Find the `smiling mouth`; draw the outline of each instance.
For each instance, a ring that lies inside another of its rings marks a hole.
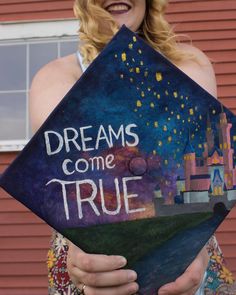
[[[121,2],[117,3],[115,3],[108,5],[105,9],[111,14],[120,14],[127,13],[131,8],[131,6],[125,3]]]

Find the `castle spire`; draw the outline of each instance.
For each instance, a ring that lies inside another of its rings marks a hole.
[[[185,146],[184,153],[184,162],[185,180],[186,190],[189,191],[191,187],[191,180],[190,182],[191,175],[195,175],[196,173],[196,156],[195,151],[191,143],[190,136],[190,132],[189,130],[189,135]]]
[[[224,113],[224,107],[222,103],[221,106],[221,113]]]
[[[184,154],[190,154],[195,153],[195,151],[191,143],[190,135],[190,131],[189,129],[188,139],[184,149]]]
[[[223,154],[225,169],[227,171],[231,171],[233,168],[233,157],[234,151],[232,147],[231,146],[231,138],[230,131],[232,127],[232,123],[228,123],[227,116],[225,112],[224,111],[223,105],[221,105],[222,109],[222,113],[220,115],[220,123],[218,128],[219,132],[219,139],[220,149],[222,150]]]
[[[211,124],[209,112],[207,114],[207,130],[211,130]]]
[[[207,118],[207,125],[206,138],[207,140],[208,152],[212,152],[211,151],[214,147],[214,136],[212,128],[212,126],[209,113],[208,111]]]

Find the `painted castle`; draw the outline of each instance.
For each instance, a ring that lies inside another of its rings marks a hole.
[[[173,202],[176,208],[166,205],[160,189],[155,190],[156,201],[156,210],[158,215],[169,215],[170,211],[166,207],[170,207],[171,211],[176,214],[184,213],[185,210],[190,213],[193,212],[214,210],[214,206],[218,203],[224,204],[226,209],[231,209],[236,201],[236,169],[233,162],[233,157],[234,151],[231,146],[231,141],[230,132],[232,124],[227,121],[226,113],[222,110],[219,116],[219,123],[217,126],[217,134],[214,135],[209,116],[207,118],[206,141],[204,144],[204,152],[202,153],[202,157],[197,157],[189,138],[184,150],[184,173],[185,177],[182,179],[179,177],[176,182],[177,188],[177,193]],[[183,206],[177,206],[180,204],[186,205],[191,204],[190,208],[183,208]]]

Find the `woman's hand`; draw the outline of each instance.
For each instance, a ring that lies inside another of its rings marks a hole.
[[[176,279],[176,281],[165,285],[159,289],[158,295],[194,295],[199,288],[201,284],[206,270],[209,262],[209,256],[206,248],[205,246],[196,258],[192,263],[186,270],[183,275]]]
[[[86,286],[84,290],[85,295],[124,295],[135,294],[138,289],[138,285],[134,282],[137,278],[137,274],[132,270],[122,269],[126,264],[127,262],[125,258],[120,256],[113,256],[89,254],[86,253],[72,243],[68,241],[69,248],[68,252],[67,261],[67,267],[69,275],[73,283],[81,290],[84,284]]]

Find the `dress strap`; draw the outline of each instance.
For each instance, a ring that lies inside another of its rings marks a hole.
[[[88,66],[83,63],[83,59],[79,51],[77,51],[76,54],[78,62],[82,70],[82,72],[86,72],[84,71],[86,70]]]

